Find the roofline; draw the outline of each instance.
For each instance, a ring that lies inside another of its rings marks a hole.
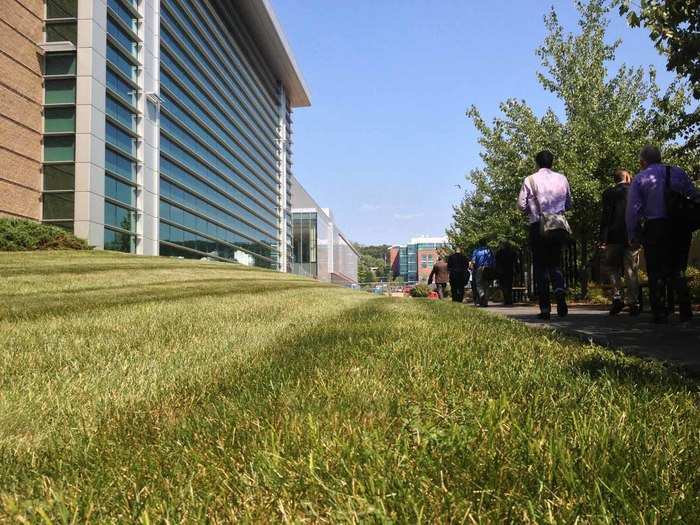
[[[284,86],[287,97],[292,107],[307,107],[311,105],[309,91],[279,22],[268,0],[234,0],[237,9],[245,20],[250,31],[261,51],[268,61],[270,66]]]

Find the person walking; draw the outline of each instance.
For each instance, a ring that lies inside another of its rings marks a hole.
[[[510,242],[504,241],[500,245],[495,255],[496,269],[497,276],[503,296],[503,301],[505,306],[513,306],[513,282],[514,268],[517,261],[517,254]]]
[[[642,169],[635,177],[630,186],[626,212],[626,222],[628,237],[633,248],[643,245],[649,280],[653,322],[661,324],[667,323],[670,312],[668,308],[669,291],[678,300],[680,321],[689,321],[693,316],[686,276],[689,251],[692,239],[692,227],[679,221],[673,221],[667,203],[671,191],[700,203],[700,193],[686,173],[678,166],[663,165],[660,149],[652,145],[646,145],[640,153],[640,164]]]
[[[602,199],[602,214],[600,228],[600,247],[602,251],[604,272],[608,275],[612,287],[613,297],[612,304],[609,312],[611,316],[618,315],[625,307],[622,292],[622,275],[624,271],[626,288],[626,297],[629,308],[629,313],[634,316],[639,314],[638,300],[639,296],[639,264],[640,252],[639,248],[632,249],[629,244],[625,217],[628,194],[631,181],[631,176],[629,172],[623,169],[619,169],[614,172],[613,177],[615,185],[604,192]]]
[[[428,279],[428,285],[432,284],[434,278],[438,295],[440,299],[444,299],[446,290],[446,287],[449,280],[449,276],[448,265],[443,256],[440,256],[432,269]]]
[[[461,303],[464,299],[464,289],[469,278],[468,261],[461,251],[461,248],[457,247],[454,253],[447,258],[447,263],[449,276],[449,280],[451,291],[452,301]]]
[[[524,180],[517,202],[518,208],[527,215],[529,222],[529,240],[533,255],[533,269],[539,297],[540,319],[549,320],[551,315],[550,281],[553,286],[557,305],[557,312],[560,317],[568,315],[568,306],[566,302],[566,287],[561,267],[561,252],[564,235],[554,234],[565,230],[547,230],[553,223],[566,223],[563,214],[572,207],[570,186],[565,176],[552,170],[554,158],[552,153],[546,150],[538,153],[535,158],[538,171]]]
[[[485,240],[481,240],[479,244],[472,254],[472,262],[476,284],[476,288],[478,300],[478,306],[487,308],[490,289],[490,284],[493,277],[493,270],[495,263],[493,253],[487,245]]]

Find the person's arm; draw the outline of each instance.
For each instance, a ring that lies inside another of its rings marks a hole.
[[[630,245],[639,245],[641,240],[640,229],[640,222],[643,206],[642,197],[640,189],[639,179],[637,176],[633,181],[629,189],[626,213],[626,225],[628,233],[628,237]]]
[[[700,199],[700,192],[688,175],[681,169],[677,167],[673,167],[671,174],[671,188],[677,192],[682,194],[692,199]]]
[[[434,265],[429,276],[427,284],[429,285],[432,284],[434,275],[435,275],[436,271],[436,267]]]
[[[523,182],[520,192],[518,197],[517,204],[518,209],[522,212],[527,213],[528,209],[528,202],[530,194],[530,190],[527,184],[527,177]]]
[[[603,193],[602,204],[602,211],[600,227],[600,241],[601,245],[606,243],[610,224],[612,220],[612,193],[608,190]]]

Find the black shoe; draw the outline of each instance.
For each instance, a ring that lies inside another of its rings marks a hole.
[[[637,317],[641,314],[640,309],[638,305],[634,304],[629,306],[629,312],[630,316]]]
[[[619,314],[623,309],[624,307],[624,303],[619,299],[614,299],[611,307],[609,311],[609,315],[611,316],[615,316]]]
[[[556,294],[557,306],[557,315],[562,318],[568,316],[568,307],[566,303],[566,298],[565,293],[561,292],[561,293]]]
[[[537,318],[541,320],[545,320],[547,321],[551,319],[551,315],[550,312],[542,312],[538,314]]]

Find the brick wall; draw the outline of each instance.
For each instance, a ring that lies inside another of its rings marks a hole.
[[[41,219],[41,164],[42,112],[43,94],[41,65],[42,61],[41,51],[37,44],[42,40],[43,18],[43,2],[39,0],[0,0],[0,87],[0,215]]]

